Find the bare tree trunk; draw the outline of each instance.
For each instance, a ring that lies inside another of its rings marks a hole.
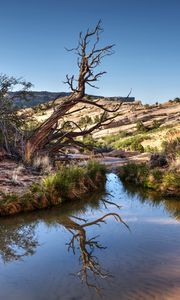
[[[25,161],[28,162],[29,162],[33,154],[37,150],[43,148],[44,142],[50,131],[54,129],[55,128],[53,128],[60,118],[62,118],[68,110],[69,111],[78,101],[78,99],[74,98],[70,99],[66,101],[59,106],[57,111],[56,111],[39,127],[32,136],[27,142],[25,148]]]

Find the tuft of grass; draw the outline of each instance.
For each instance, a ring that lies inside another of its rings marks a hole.
[[[141,144],[142,141],[149,139],[148,135],[145,133],[141,133],[143,134],[137,134],[137,135],[124,138],[122,138],[117,141],[113,143],[112,142],[112,147],[114,147],[116,149],[122,149],[131,150],[133,146],[131,145],[136,145]]]

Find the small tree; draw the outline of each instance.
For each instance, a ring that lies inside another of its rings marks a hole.
[[[22,99],[26,98],[29,88],[32,86],[31,83],[23,81],[24,80],[13,78],[15,77],[9,77],[5,75],[0,75],[0,147],[4,149],[8,155],[12,156],[16,156],[20,154],[20,152],[22,156],[24,152],[24,141],[22,128],[27,120],[27,116],[22,113],[20,114],[17,109],[14,103],[14,97],[11,93],[14,89],[21,88],[21,89],[18,93],[18,98]]]
[[[147,127],[145,126],[141,120],[139,120],[136,125],[136,127],[137,131],[142,132],[146,132],[147,131]]]

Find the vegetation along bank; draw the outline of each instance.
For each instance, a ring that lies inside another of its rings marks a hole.
[[[72,201],[83,198],[86,194],[92,193],[96,191],[102,191],[105,189],[106,175],[106,171],[105,167],[97,162],[93,161],[89,161],[86,165],[82,167],[78,166],[61,166],[57,172],[53,174],[47,176],[42,179],[41,183],[35,183],[31,185],[27,191],[23,195],[12,193],[5,193],[1,192],[0,207],[0,216],[12,215],[18,213],[27,211],[31,211],[45,208],[61,204],[67,201]]]

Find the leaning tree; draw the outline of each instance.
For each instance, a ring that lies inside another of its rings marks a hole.
[[[112,110],[96,100],[88,99],[85,94],[87,85],[94,88],[97,88],[96,83],[103,74],[107,73],[104,71],[97,71],[102,59],[106,56],[112,55],[114,45],[112,44],[102,47],[99,46],[100,36],[103,31],[100,20],[93,30],[87,30],[84,34],[80,31],[77,48],[67,49],[69,51],[73,51],[77,54],[78,77],[66,75],[66,80],[65,82],[69,87],[71,91],[70,96],[59,104],[54,110],[51,116],[36,129],[26,143],[25,152],[25,159],[27,162],[31,160],[34,155],[42,151],[48,152],[49,156],[59,152],[63,152],[69,146],[75,145],[79,147],[84,147],[84,145],[79,138],[90,134],[108,122],[112,121],[115,115],[114,113],[119,110],[120,105],[114,105]],[[88,106],[94,106],[102,110],[102,114],[97,122],[91,126],[85,127],[80,126],[72,121],[68,121],[68,123],[72,123],[73,126],[64,126],[68,124],[62,122],[63,118],[69,115],[73,116],[73,112],[81,111],[83,116],[83,110]],[[75,106],[80,103],[82,104],[81,108]],[[106,116],[108,111],[108,117]]]

